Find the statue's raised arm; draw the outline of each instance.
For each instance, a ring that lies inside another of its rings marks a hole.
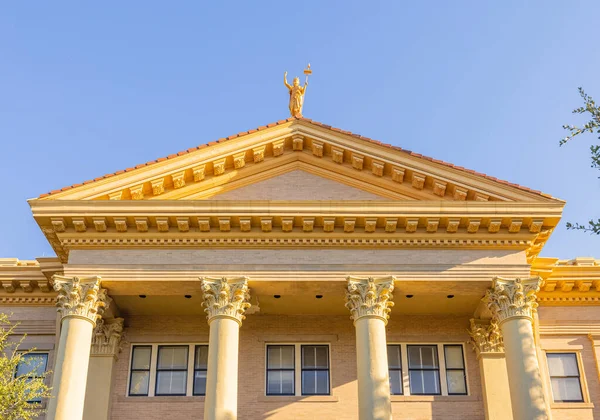
[[[292,87],[287,81],[287,70],[284,74],[284,83],[286,87],[290,90],[292,89]]]

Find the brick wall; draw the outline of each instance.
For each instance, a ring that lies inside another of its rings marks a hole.
[[[239,420],[262,419],[356,419],[358,412],[354,326],[348,316],[279,316],[254,314],[245,320],[240,333],[238,415]],[[132,316],[126,320],[129,343],[125,344],[116,366],[112,414],[113,419],[143,418],[147,420],[158,419],[202,418],[203,404],[199,397],[126,397],[126,391],[131,342],[205,342],[208,338],[208,327],[203,317],[182,317]],[[331,376],[332,394],[338,401],[296,401],[292,398],[265,397],[265,343],[271,341],[285,342],[304,341],[314,344],[315,340],[328,341],[331,346]],[[469,397],[404,397],[405,401],[394,401],[392,405],[395,419],[427,419],[436,418],[469,420],[484,418],[481,390],[477,360],[470,348],[466,346]],[[446,317],[442,318],[407,316],[397,319],[392,319],[388,326],[389,341],[435,342],[440,341],[465,342],[469,339],[466,333],[468,318]]]

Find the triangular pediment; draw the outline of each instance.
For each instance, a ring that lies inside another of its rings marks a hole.
[[[561,202],[548,195],[407,151],[303,119],[290,119],[215,142],[91,181],[43,194],[40,200],[178,200],[219,199],[236,196],[229,191],[244,191],[244,199],[266,199],[258,187],[251,188],[252,183],[269,188],[283,178],[294,182],[279,185],[280,198],[271,189],[268,200],[293,199],[294,192],[299,193],[297,200],[305,200],[305,189],[299,188],[293,175],[283,176],[299,169],[323,180],[328,186],[341,185],[338,194],[358,190],[362,191],[366,200],[380,198],[395,200],[443,201],[476,201]],[[248,195],[251,190],[256,190],[256,198]]]
[[[305,119],[291,118],[93,180],[42,195],[29,201],[34,217],[62,262],[68,261],[69,250],[94,248],[185,247],[364,247],[404,248],[425,247],[458,248],[499,248],[526,252],[530,261],[538,254],[560,219],[564,202],[543,193],[359,136]]]

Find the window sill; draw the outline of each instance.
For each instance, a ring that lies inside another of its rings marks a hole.
[[[204,402],[205,398],[204,396],[119,396],[117,398],[117,402],[136,403],[138,402],[146,404],[149,403],[175,403]]]
[[[284,402],[288,403],[297,402],[339,402],[338,396],[324,395],[322,396],[263,396],[257,397],[257,402]]]
[[[448,396],[436,395],[391,395],[391,402],[466,402],[479,401],[480,399],[474,396],[468,395],[461,396],[457,395]]]
[[[551,409],[592,409],[595,407],[593,403],[585,402],[579,402],[577,403],[551,403]]]

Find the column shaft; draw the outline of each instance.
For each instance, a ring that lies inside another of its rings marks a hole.
[[[209,350],[208,358],[206,392],[204,411],[204,420],[237,420],[237,398],[239,333],[240,323],[233,319],[224,317],[212,319],[210,323]]]
[[[485,415],[486,420],[513,420],[510,391],[505,357],[503,353],[489,353],[481,353],[479,356],[479,364],[481,377]]]
[[[385,322],[380,318],[363,317],[355,321],[356,335],[357,367],[359,402],[359,420],[391,420],[391,408],[389,378],[386,337]]]
[[[539,365],[536,353],[531,319],[514,317],[506,319],[501,325],[504,341],[507,368],[514,420],[539,420],[548,419],[548,415],[544,397]]]
[[[85,420],[108,420],[110,417],[110,407],[115,361],[114,356],[91,356],[90,359],[87,378],[87,384],[84,408],[85,408],[84,415]]]
[[[62,320],[60,336],[53,376],[52,397],[49,402],[47,420],[81,420],[83,416],[84,403],[93,325],[90,320],[79,317],[67,317]]]

